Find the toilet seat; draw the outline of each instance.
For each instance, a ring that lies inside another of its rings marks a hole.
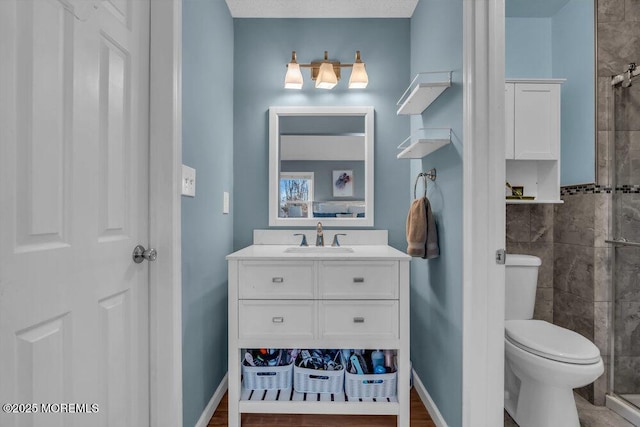
[[[599,349],[590,341],[577,333],[542,320],[507,320],[505,324],[505,336],[511,343],[524,350],[545,358],[566,363],[585,365],[597,363],[600,359]]]

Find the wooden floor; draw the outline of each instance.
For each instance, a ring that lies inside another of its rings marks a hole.
[[[249,427],[257,426],[264,427],[329,427],[333,426],[348,427],[396,427],[396,416],[365,416],[343,415],[320,415],[262,414],[242,414],[242,427]],[[432,420],[414,388],[411,390],[410,417],[410,427],[436,427]],[[228,408],[227,393],[223,398],[210,421],[208,427],[228,426]]]

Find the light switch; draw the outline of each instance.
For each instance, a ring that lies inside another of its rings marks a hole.
[[[182,190],[181,194],[185,196],[195,197],[196,175],[196,170],[183,164],[182,167],[182,179],[181,186]]]
[[[229,214],[230,208],[229,196],[229,192],[225,191],[224,193],[223,191],[223,214]]]

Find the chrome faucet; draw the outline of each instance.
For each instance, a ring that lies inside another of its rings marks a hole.
[[[324,238],[322,226],[321,222],[318,222],[317,227],[317,233],[316,242],[316,246],[324,246]]]

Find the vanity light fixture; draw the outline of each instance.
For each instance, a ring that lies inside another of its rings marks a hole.
[[[324,51],[324,59],[321,61],[315,61],[305,64],[301,64],[297,62],[296,52],[294,50],[292,54],[291,62],[287,64],[287,72],[285,78],[285,88],[290,89],[301,89],[303,84],[303,79],[300,68],[311,68],[311,79],[316,81],[315,88],[332,89],[341,78],[341,67],[351,67],[352,69],[348,87],[351,89],[356,88],[366,88],[368,81],[368,76],[365,69],[365,63],[361,61],[360,51],[356,51],[354,63],[341,63],[338,61],[330,61],[328,58],[328,52]]]

